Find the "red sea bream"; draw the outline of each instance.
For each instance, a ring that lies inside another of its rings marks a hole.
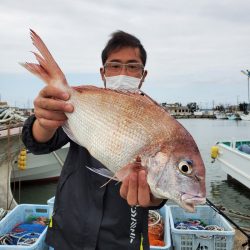
[[[51,84],[66,91],[71,95],[68,101],[74,105],[74,112],[66,114],[68,119],[64,129],[70,138],[82,146],[88,149],[91,155],[107,167],[114,177],[121,181],[126,176],[133,170],[129,167],[131,163],[139,161],[142,167],[146,169],[147,173],[147,181],[153,195],[160,198],[171,199],[179,204],[188,211],[193,211],[195,204],[205,203],[205,167],[195,141],[185,128],[159,105],[146,95],[144,95],[140,92],[133,93],[128,91],[121,91],[102,88],[98,88],[93,86],[85,86],[74,88],[69,86],[65,76],[40,38],[35,32],[31,30],[31,37],[34,45],[41,54],[34,53],[39,64],[31,63],[26,63],[22,64],[25,68],[42,79],[47,84]]]

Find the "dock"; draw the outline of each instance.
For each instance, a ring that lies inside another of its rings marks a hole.
[[[243,247],[242,245],[248,241],[247,237],[240,232],[240,231],[236,229],[235,232],[234,247],[233,249],[236,250],[249,250],[250,248],[249,246],[247,246]],[[248,232],[247,231],[247,230],[245,231],[250,234],[250,228]]]

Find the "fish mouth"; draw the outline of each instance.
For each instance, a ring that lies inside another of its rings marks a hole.
[[[202,204],[206,203],[206,198],[204,197],[194,195],[185,193],[183,193],[181,197],[181,203],[183,207],[183,208],[189,212],[190,212],[194,213],[195,211],[195,205]]]

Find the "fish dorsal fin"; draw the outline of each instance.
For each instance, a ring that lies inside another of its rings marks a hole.
[[[118,93],[129,94],[127,95],[133,94],[131,95],[136,94],[140,94],[140,90],[132,88],[133,89],[128,89],[118,88],[120,89],[104,88],[109,91],[113,91]]]
[[[137,89],[132,88],[130,89],[126,89],[120,88],[118,89],[106,88],[107,89],[115,91],[119,93],[135,93],[133,94],[139,93],[139,90]]]
[[[146,100],[150,103],[154,104],[163,110],[166,111],[161,105],[148,95],[143,91],[141,90],[140,89],[138,93],[143,96],[144,96]]]
[[[136,89],[115,89],[102,87],[98,87],[91,85],[80,85],[78,86],[72,86],[72,88],[78,92],[83,93],[85,91],[92,91],[96,90],[98,91],[103,90],[109,92],[109,91],[112,92],[126,94],[131,95],[136,94],[140,94],[140,90]]]
[[[130,89],[132,90],[124,89],[115,89],[102,87],[98,87],[91,85],[81,85],[77,86],[71,86],[73,89],[77,91],[77,92],[84,93],[84,91],[100,91],[100,90],[109,92],[120,93],[125,95],[134,96],[134,95],[143,97],[148,103],[154,104],[160,107],[161,107],[158,103],[146,94],[146,93],[139,89]]]
[[[99,91],[100,89],[104,89],[93,85],[85,84],[87,85],[72,86],[71,87],[78,92],[82,93],[82,92],[90,90],[91,92],[91,90],[95,90]]]

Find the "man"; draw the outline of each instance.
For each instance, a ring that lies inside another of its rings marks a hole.
[[[70,142],[69,152],[62,170],[57,189],[51,226],[48,231],[46,241],[49,245],[57,249],[111,250],[140,249],[140,245],[145,250],[149,249],[147,232],[148,210],[149,206],[163,206],[162,200],[157,199],[152,196],[146,180],[146,174],[144,170],[132,173],[120,185],[113,181],[100,188],[105,182],[105,178],[87,169],[85,165],[96,168],[102,167],[100,163],[90,155],[87,150],[70,140],[61,127],[67,119],[64,112],[73,112],[74,107],[66,102],[70,96],[59,89],[48,85],[42,89],[34,102],[35,110],[35,116],[30,117],[25,124],[23,130],[23,140],[26,146],[31,152],[39,154],[51,152]],[[144,68],[146,61],[146,51],[136,37],[122,31],[118,31],[112,35],[102,53],[103,68],[99,69],[104,82],[104,86],[108,88],[117,88],[133,90],[140,88],[147,74]]]

